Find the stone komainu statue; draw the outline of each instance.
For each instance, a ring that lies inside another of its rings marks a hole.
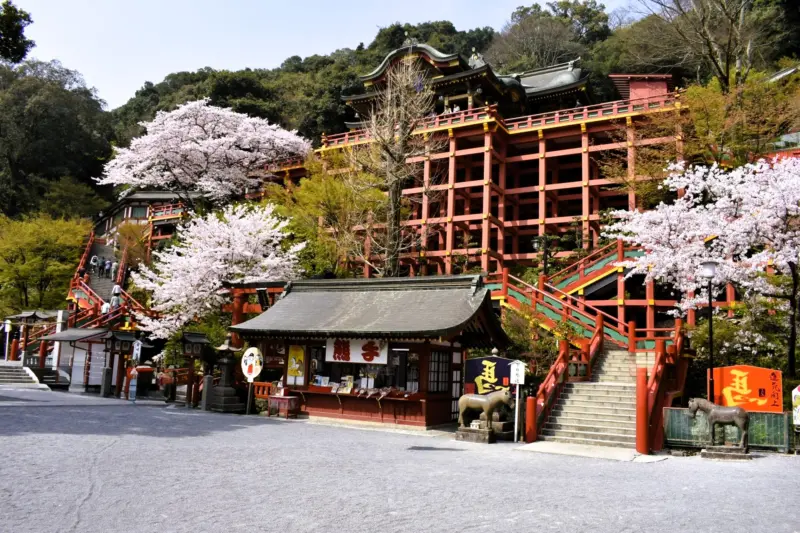
[[[486,414],[487,427],[491,428],[492,414],[502,403],[512,408],[514,407],[514,400],[509,390],[502,390],[493,392],[486,395],[472,394],[466,394],[461,396],[458,401],[459,409],[459,427],[465,427],[464,418],[464,413],[469,410],[480,411]]]

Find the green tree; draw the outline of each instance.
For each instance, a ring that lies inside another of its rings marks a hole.
[[[351,259],[364,260],[364,228],[381,219],[381,213],[385,212],[386,195],[379,190],[380,180],[370,174],[351,170],[346,159],[340,154],[336,155],[330,154],[324,161],[313,155],[307,162],[308,177],[301,179],[297,185],[272,183],[266,186],[266,201],[277,204],[279,213],[290,220],[289,228],[295,240],[307,242],[307,247],[300,253],[302,269],[310,276],[333,272],[340,276],[355,275],[358,267],[351,264]]]
[[[29,13],[17,7],[9,0],[5,0],[0,6],[0,58],[11,63],[18,63],[25,59],[28,53],[35,45],[34,41],[26,38],[24,32],[26,27],[32,23],[32,19]]]
[[[51,183],[42,203],[43,210],[55,218],[92,218],[109,205],[108,201],[98,196],[94,188],[71,177],[65,177]]]
[[[103,164],[111,155],[110,139],[112,134],[108,117],[94,91],[86,87],[79,73],[65,68],[57,62],[46,63],[31,61],[15,66],[0,66],[0,212],[10,216],[37,210],[49,183],[60,179],[64,176],[71,176],[81,183],[93,183],[90,178],[100,175]]]
[[[74,272],[83,248],[83,242],[90,229],[89,221],[77,219],[71,220],[55,219],[47,215],[38,215],[19,220],[13,220],[0,216],[0,310],[16,312],[33,308],[61,308],[64,304],[69,282]]]

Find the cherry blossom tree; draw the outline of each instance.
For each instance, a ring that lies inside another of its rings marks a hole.
[[[299,275],[298,254],[306,244],[285,245],[287,220],[276,216],[272,205],[259,206],[231,205],[219,212],[192,219],[178,232],[178,243],[165,251],[155,252],[152,267],[143,266],[131,275],[135,285],[151,293],[151,310],[158,313],[158,317],[138,316],[140,326],[154,338],[168,338],[186,324],[218,310],[228,299],[228,292],[223,285],[227,282],[269,281],[294,279]]]
[[[191,207],[193,196],[200,195],[214,202],[221,202],[244,192],[246,188],[259,186],[259,179],[252,175],[270,162],[293,156],[305,156],[311,149],[310,143],[301,137],[261,118],[255,118],[223,108],[212,106],[205,99],[187,103],[170,112],[159,111],[152,122],[140,124],[148,131],[144,136],[133,139],[130,148],[119,148],[115,158],[105,165],[104,177],[97,179],[99,185],[118,185],[134,188],[155,188],[175,192]]]
[[[670,204],[662,203],[649,212],[619,211],[613,213],[619,220],[606,229],[607,236],[621,239],[629,244],[642,246],[647,254],[625,264],[633,268],[628,275],[643,274],[649,279],[669,283],[691,297],[685,297],[679,304],[684,311],[708,301],[707,282],[699,276],[701,262],[712,260],[718,263],[716,276],[712,284],[714,291],[722,291],[726,282],[733,283],[744,291],[783,301],[789,310],[788,369],[790,377],[795,375],[795,347],[797,340],[798,300],[800,293],[800,159],[792,159],[761,161],[728,171],[717,166],[682,169],[679,165],[671,167],[672,172],[663,185],[674,192],[683,191],[683,195]]]

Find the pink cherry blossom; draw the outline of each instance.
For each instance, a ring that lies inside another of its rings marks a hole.
[[[287,246],[285,242],[287,221],[276,216],[272,205],[260,206],[235,205],[226,207],[219,212],[192,219],[178,231],[178,243],[163,252],[155,252],[152,267],[143,266],[131,275],[135,285],[151,293],[151,309],[160,315],[156,318],[138,315],[141,329],[150,332],[151,338],[168,338],[186,324],[220,309],[230,298],[224,283],[240,282],[289,280],[297,277],[301,271],[298,265],[298,253],[304,248],[305,243]]]
[[[310,143],[296,134],[264,120],[210,105],[206,99],[187,103],[170,112],[159,111],[152,122],[140,124],[147,130],[146,134],[133,140],[130,147],[118,149],[116,155],[105,167],[104,176],[96,180],[101,185],[113,185],[173,191],[190,204],[192,195],[199,194],[214,202],[220,202],[245,192],[246,188],[259,186],[259,179],[252,174],[271,162],[293,156],[305,156],[311,149]]]

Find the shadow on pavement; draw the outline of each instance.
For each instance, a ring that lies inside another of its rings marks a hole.
[[[76,404],[75,398],[69,398],[68,393],[48,393],[43,394],[65,394],[65,400],[44,402],[27,396],[23,398],[4,397],[15,402],[38,402],[25,405],[14,404],[0,408],[0,437],[9,437],[30,434],[99,435],[109,436],[132,435],[169,438],[202,436],[221,432],[234,431],[254,426],[291,424],[297,421],[287,421],[255,415],[246,416],[242,415],[207,412],[154,402],[136,405],[122,400],[88,399],[86,405]]]

